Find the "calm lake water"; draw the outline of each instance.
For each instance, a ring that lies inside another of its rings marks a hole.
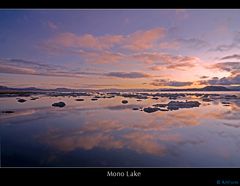
[[[1,166],[22,167],[115,167],[240,167],[240,94],[236,92],[203,92],[206,94],[237,95],[239,98],[229,99],[221,98],[204,101],[202,97],[189,95],[173,101],[195,100],[202,104],[198,107],[167,111],[160,111],[149,113],[139,110],[133,110],[133,108],[144,108],[159,103],[169,103],[169,97],[160,97],[156,100],[150,98],[139,101],[134,98],[125,98],[118,96],[111,98],[101,98],[95,101],[90,100],[94,96],[81,96],[85,101],[75,101],[76,97],[51,97],[41,94],[37,100],[30,100],[30,97],[21,97],[28,101],[21,103],[17,102],[16,97],[0,98]],[[51,106],[54,102],[64,101],[67,106],[60,108]],[[14,111],[14,113],[1,113],[8,110]],[[128,100],[128,104],[122,104],[122,100]]]

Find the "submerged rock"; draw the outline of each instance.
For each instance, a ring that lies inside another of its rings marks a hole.
[[[143,111],[149,113],[155,112],[159,110],[159,108],[153,107],[146,107],[148,108],[144,108]]]
[[[52,106],[57,107],[64,107],[66,104],[63,102],[56,102],[58,103],[53,103]]]
[[[28,100],[22,99],[18,99],[18,102],[23,103],[27,101]]]
[[[123,104],[127,104],[129,102],[126,100],[122,100],[122,101]]]
[[[84,101],[84,99],[74,99],[77,101]]]

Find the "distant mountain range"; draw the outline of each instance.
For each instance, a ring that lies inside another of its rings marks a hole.
[[[93,92],[97,91],[102,92],[142,92],[149,91],[147,92],[156,91],[240,91],[240,86],[231,87],[217,86],[207,86],[203,88],[196,88],[178,89],[175,88],[171,89],[94,89],[96,90],[90,89],[73,89],[65,88],[47,89],[42,89],[34,87],[20,88],[15,88],[4,86],[0,86],[0,90],[1,92],[6,91],[18,91],[37,92],[44,92],[48,91],[55,92]]]

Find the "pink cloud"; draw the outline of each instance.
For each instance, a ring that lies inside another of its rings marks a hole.
[[[132,51],[137,51],[149,49],[153,47],[156,41],[157,41],[165,35],[165,29],[161,28],[153,28],[155,29],[151,29],[144,31],[138,31],[126,36],[122,35],[110,35],[98,36],[94,36],[90,34],[80,35],[80,36],[73,33],[68,32],[62,33],[51,39],[45,42],[45,45],[52,47],[60,46],[61,47],[70,48],[87,49],[85,48],[92,49],[103,50],[110,49],[115,46],[122,48],[128,49]],[[49,25],[54,26],[54,25],[49,23]]]
[[[161,42],[159,46],[161,49],[178,49],[180,47],[180,43],[176,41],[171,41],[173,42]]]
[[[71,47],[75,48],[79,48],[79,49],[84,48],[97,49],[99,50],[103,49],[107,49],[111,48],[114,44],[118,44],[119,43],[123,40],[123,36],[119,35],[108,35],[104,36],[96,37],[90,34],[86,34],[81,36],[79,36],[73,33],[67,32],[66,33],[62,33],[58,35],[54,38],[50,40],[47,41],[46,44],[52,46],[61,46],[67,48]]]
[[[165,68],[161,66],[153,66],[149,68],[154,71],[164,70]]]
[[[25,67],[19,67],[11,65],[0,64],[0,73],[4,73],[17,74],[29,74],[33,75],[37,73],[36,72],[34,69]]]
[[[122,47],[135,51],[144,50],[152,48],[154,45],[154,43],[165,36],[165,29],[160,27],[158,28],[156,28],[145,31],[138,31],[128,36],[127,36],[125,45]]]

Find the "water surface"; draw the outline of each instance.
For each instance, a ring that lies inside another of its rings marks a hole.
[[[197,101],[202,104],[198,107],[181,109],[170,111],[160,111],[148,113],[141,110],[158,103],[167,103],[171,100],[167,97],[159,97],[158,101],[151,98],[139,100],[120,96],[116,96],[112,98],[101,98],[95,101],[90,100],[94,96],[81,96],[85,101],[75,101],[76,97],[68,96],[51,97],[46,95],[39,95],[39,99],[30,101],[30,97],[21,97],[28,101],[21,103],[17,102],[16,97],[10,97],[0,98],[0,106],[1,162],[1,166],[22,167],[124,167],[240,167],[240,121],[240,95],[236,92],[204,92],[204,94],[237,95],[237,98],[230,98],[221,97],[203,101],[203,96],[189,95],[177,98],[173,101]],[[65,102],[66,106],[62,108],[52,107],[51,104],[59,101]],[[128,100],[128,104],[122,104],[121,100]],[[15,113],[1,113],[9,110]],[[134,111],[133,108],[140,108]]]

